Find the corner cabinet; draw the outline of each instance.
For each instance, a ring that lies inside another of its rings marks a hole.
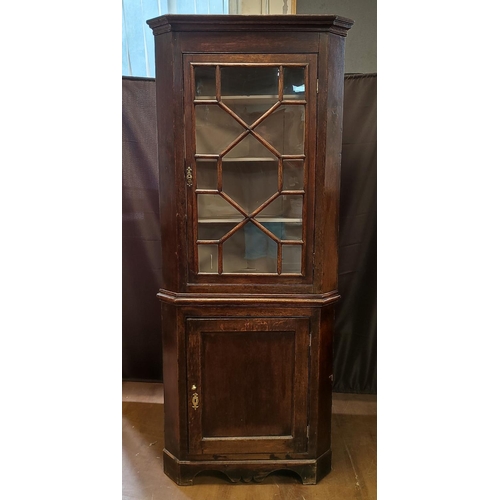
[[[331,470],[331,399],[334,304],[340,298],[337,288],[337,247],[345,37],[353,21],[337,16],[212,16],[168,15],[147,21],[155,35],[163,284],[158,296],[162,304],[163,376],[165,399],[165,425],[164,472],[179,484],[192,484],[195,475],[208,469],[223,472],[233,481],[262,480],[267,474],[280,469],[295,471],[305,484],[314,484]]]

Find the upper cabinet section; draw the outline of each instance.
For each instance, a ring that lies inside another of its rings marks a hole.
[[[336,290],[337,268],[338,189],[340,179],[344,38],[353,21],[337,16],[199,16],[167,15],[148,21],[155,35],[158,136],[159,140],[160,200],[164,289],[176,293],[331,293]]]

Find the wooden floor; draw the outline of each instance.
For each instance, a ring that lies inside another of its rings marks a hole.
[[[376,395],[333,394],[332,436],[332,472],[316,485],[302,485],[298,477],[284,473],[272,473],[260,484],[232,483],[227,479],[212,474],[198,475],[193,486],[178,486],[163,473],[162,462],[163,436],[163,399],[162,384],[123,382],[123,500],[262,500],[321,500],[325,499],[346,500],[375,500],[377,483],[376,424]]]

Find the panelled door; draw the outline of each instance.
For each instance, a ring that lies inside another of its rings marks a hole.
[[[189,454],[288,453],[307,452],[308,385],[309,371],[309,317],[283,318],[240,318],[191,318],[186,320],[187,342],[188,433]]]
[[[314,205],[314,168],[316,141],[315,125],[316,111],[316,54],[282,55],[191,54],[184,56],[184,73],[186,120],[186,176],[188,199],[188,237],[190,282],[217,282],[235,279],[251,282],[284,282],[302,283],[312,280],[312,240]]]

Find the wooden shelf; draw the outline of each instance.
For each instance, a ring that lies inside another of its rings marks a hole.
[[[257,217],[254,219],[261,223],[277,222],[295,224],[302,224],[302,218],[269,217]],[[241,218],[231,218],[208,218],[198,219],[198,223],[203,224],[230,223],[236,224],[244,220]]]
[[[224,163],[233,162],[278,162],[278,158],[273,156],[274,157],[233,157],[226,156],[222,157]],[[218,158],[195,158],[197,162],[216,162]]]
[[[221,95],[221,101],[236,104],[273,104],[279,101],[279,95],[231,95],[229,96]],[[305,95],[287,94],[282,96],[284,101],[305,101]],[[200,101],[207,102],[205,101],[217,102],[215,96],[195,96],[195,102]]]
[[[275,157],[235,157],[231,157],[225,156],[222,158],[223,162],[277,162],[279,158]]]

